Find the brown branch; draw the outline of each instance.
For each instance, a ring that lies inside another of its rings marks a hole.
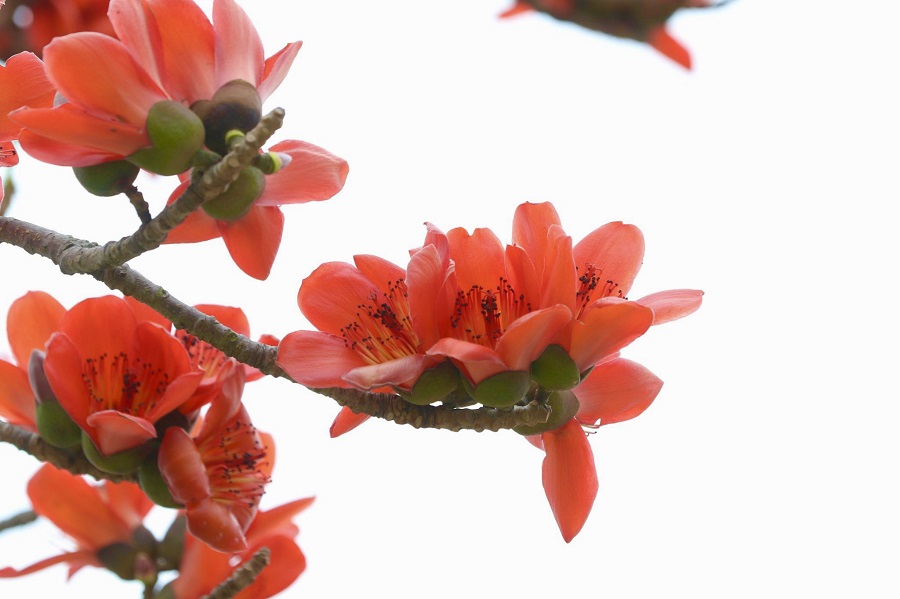
[[[13,528],[31,523],[37,520],[38,516],[34,511],[29,510],[0,521],[0,532]]]
[[[98,480],[109,480],[114,482],[127,481],[137,482],[137,475],[117,475],[104,472],[96,468],[82,454],[75,454],[48,444],[38,435],[16,426],[0,421],[0,441],[6,442],[31,455],[40,461],[49,463],[59,468],[77,475],[89,475]]]
[[[140,227],[134,234],[101,246],[93,244],[68,246],[58,257],[58,265],[63,274],[90,273],[122,264],[161,245],[170,231],[180,224],[206,200],[214,198],[222,193],[238,176],[243,169],[257,157],[262,146],[283,123],[284,109],[276,108],[261,119],[260,123],[232,148],[224,158],[195,176],[191,184],[177,200],[166,207],[154,218]]]
[[[254,582],[256,578],[261,572],[270,562],[271,553],[267,547],[263,547],[254,554],[252,558],[235,570],[229,579],[218,585],[210,594],[206,595],[203,599],[229,599]]]

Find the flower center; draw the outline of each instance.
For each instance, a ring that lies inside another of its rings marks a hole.
[[[418,339],[413,329],[409,308],[408,292],[403,278],[388,284],[388,292],[374,291],[368,296],[369,303],[358,305],[357,320],[340,329],[346,346],[362,355],[369,363],[376,364],[415,354],[418,344]]]
[[[193,368],[199,370],[204,373],[204,378],[212,378],[216,376],[218,372],[229,358],[222,351],[190,334],[180,330],[174,333],[182,342],[189,355]]]
[[[522,294],[516,295],[514,288],[502,276],[494,289],[486,289],[480,286],[474,286],[466,292],[458,291],[455,303],[454,314],[451,318],[451,326],[454,334],[457,338],[493,348],[496,342],[514,320],[531,312],[532,307]]]
[[[584,310],[590,303],[596,299],[612,296],[619,297],[625,299],[623,292],[619,284],[612,280],[603,278],[601,269],[590,263],[586,263],[583,268],[583,273],[578,276],[579,287],[576,293],[576,301],[578,312],[575,317],[579,319]]]
[[[93,411],[114,410],[142,417],[152,410],[157,401],[164,393],[169,383],[168,373],[138,358],[131,359],[125,352],[112,355],[105,353],[96,358],[86,358],[82,371],[82,377],[91,395]]]

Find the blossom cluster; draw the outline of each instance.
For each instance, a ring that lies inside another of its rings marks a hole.
[[[626,298],[644,258],[644,240],[639,228],[616,221],[598,228],[576,244],[566,235],[552,203],[520,204],[513,219],[512,243],[504,246],[492,230],[481,228],[470,234],[460,227],[445,233],[430,223],[423,246],[412,251],[406,269],[373,255],[355,255],[355,265],[338,262],[325,263],[304,280],[298,294],[299,308],[318,331],[297,331],[286,335],[279,345],[279,364],[297,381],[309,387],[341,387],[396,393],[414,405],[441,404],[459,408],[474,406],[505,409],[536,402],[552,409],[547,423],[514,429],[547,452],[543,467],[544,488],[565,541],[570,541],[582,528],[596,497],[597,480],[591,451],[584,430],[629,419],[646,410],[661,388],[661,381],[641,365],[620,357],[619,352],[653,326],[686,316],[700,307],[702,291],[686,289],[657,292],[633,301]],[[368,417],[344,408],[331,429],[335,436],[354,428]]]

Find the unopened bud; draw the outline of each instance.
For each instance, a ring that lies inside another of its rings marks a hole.
[[[211,150],[224,154],[228,151],[226,136],[232,130],[248,132],[259,123],[262,113],[262,103],[255,85],[243,80],[233,80],[226,83],[216,91],[210,100],[201,100],[192,104],[191,108],[203,122],[206,132],[205,143]]]
[[[243,169],[234,182],[220,195],[206,201],[202,205],[203,210],[210,216],[218,220],[231,221],[237,220],[246,215],[255,200],[261,196],[265,187],[265,175],[258,169],[252,166],[248,166]]]
[[[529,372],[519,371],[504,371],[487,378],[474,387],[470,394],[477,402],[489,407],[500,408],[510,407],[522,400],[531,387],[531,378]]]
[[[153,105],[149,112],[146,126],[151,142],[151,146],[137,151],[127,157],[128,161],[148,171],[162,175],[173,175],[182,173],[190,169],[193,156],[203,147],[205,135],[203,122],[190,108],[178,102],[170,100],[163,100]]]
[[[456,390],[459,382],[459,372],[451,362],[447,360],[436,366],[423,372],[414,385],[411,392],[402,394],[404,398],[410,403],[417,405],[428,405],[443,400],[449,395]]]
[[[541,355],[531,365],[531,376],[536,383],[545,389],[553,391],[570,389],[578,385],[581,379],[577,364],[561,346],[554,344],[548,346]]]
[[[81,185],[89,192],[94,195],[104,197],[110,197],[129,191],[132,187],[140,169],[137,165],[126,160],[117,160],[84,167],[73,167],[74,174]]]
[[[559,428],[575,416],[580,406],[579,401],[573,392],[568,390],[551,392],[547,400],[547,405],[551,408],[551,412],[546,422],[533,425],[523,425],[512,428],[514,431],[523,435],[534,435]]]

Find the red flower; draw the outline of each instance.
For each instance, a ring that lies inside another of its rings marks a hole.
[[[258,509],[258,504],[271,473],[272,462],[269,457],[271,438],[258,433],[252,424],[245,407],[232,396],[220,395],[212,404],[197,434],[193,437],[179,427],[170,427],[164,435],[158,457],[159,468],[173,498],[186,507],[188,531],[217,551],[232,553],[248,549],[248,541],[245,534]]]
[[[36,349],[43,351],[46,343],[54,331],[58,330],[60,320],[65,312],[65,308],[49,294],[32,290],[11,304],[7,317],[7,334],[15,362],[0,361],[0,417],[15,425],[23,427],[33,432],[37,431],[35,420],[35,399],[29,381],[27,368],[32,351]]]
[[[680,43],[669,35],[665,28],[666,21],[680,8],[705,8],[712,5],[711,0],[590,0],[586,1],[566,0],[530,0],[515,2],[513,7],[502,13],[500,17],[508,17],[535,10],[549,15],[559,20],[575,23],[587,28],[615,36],[645,42],[668,58],[689,69],[691,65],[690,54]]]
[[[195,211],[179,226],[169,233],[165,243],[193,243],[221,237],[235,263],[248,275],[261,280],[268,278],[282,237],[284,218],[280,206],[329,199],[343,188],[349,169],[347,162],[323,149],[303,141],[290,140],[278,142],[269,151],[286,154],[290,159],[287,165],[276,173],[266,176],[264,191],[244,216],[232,221],[217,220],[200,210]],[[170,196],[169,203],[173,202],[187,189],[188,181],[184,181]]]
[[[233,0],[216,0],[213,9],[214,26],[193,0],[111,0],[109,16],[118,39],[92,32],[75,33],[54,39],[44,50],[46,76],[65,98],[66,102],[51,109],[22,109],[11,117],[26,129],[20,137],[23,150],[43,161],[66,166],[86,166],[123,158],[151,144],[146,125],[150,109],[159,102],[169,100],[185,105],[211,98],[224,83],[240,78],[255,87],[261,100],[265,100],[283,79],[300,47],[300,42],[291,43],[270,58],[264,59],[262,41],[249,19]]]
[[[126,482],[91,485],[83,478],[44,464],[27,484],[27,493],[37,514],[48,519],[75,542],[77,549],[44,560],[20,570],[9,568],[0,569],[0,578],[15,577],[29,574],[59,563],[69,563],[69,577],[86,565],[104,567],[100,555],[101,550],[117,543],[131,544],[135,531],[142,527],[142,521],[153,505],[136,484]],[[141,563],[131,564],[139,568]]]
[[[178,408],[191,397],[203,375],[193,370],[190,359],[181,342],[161,327],[151,322],[139,322],[126,301],[113,295],[85,300],[77,304],[62,317],[59,330],[50,339],[44,364],[46,375],[60,404],[89,437],[100,452],[107,456],[136,447],[157,436],[154,425],[161,417]]]
[[[30,51],[40,54],[43,47],[55,37],[80,31],[96,31],[113,36],[112,26],[106,14],[109,0],[31,0],[18,5],[27,8],[28,20],[23,21],[11,18],[0,27],[0,57],[4,58],[21,51]]]
[[[292,584],[306,568],[306,559],[295,540],[299,530],[292,520],[295,515],[304,510],[313,502],[313,497],[293,501],[272,509],[258,512],[246,532],[247,548],[237,554],[240,562],[235,564],[234,555],[215,551],[192,535],[187,534],[179,575],[171,584],[176,599],[196,599],[206,595],[230,576],[233,571],[249,559],[262,547],[267,547],[271,552],[269,565],[260,573],[252,584],[236,595],[236,599],[264,599],[280,592]]]

